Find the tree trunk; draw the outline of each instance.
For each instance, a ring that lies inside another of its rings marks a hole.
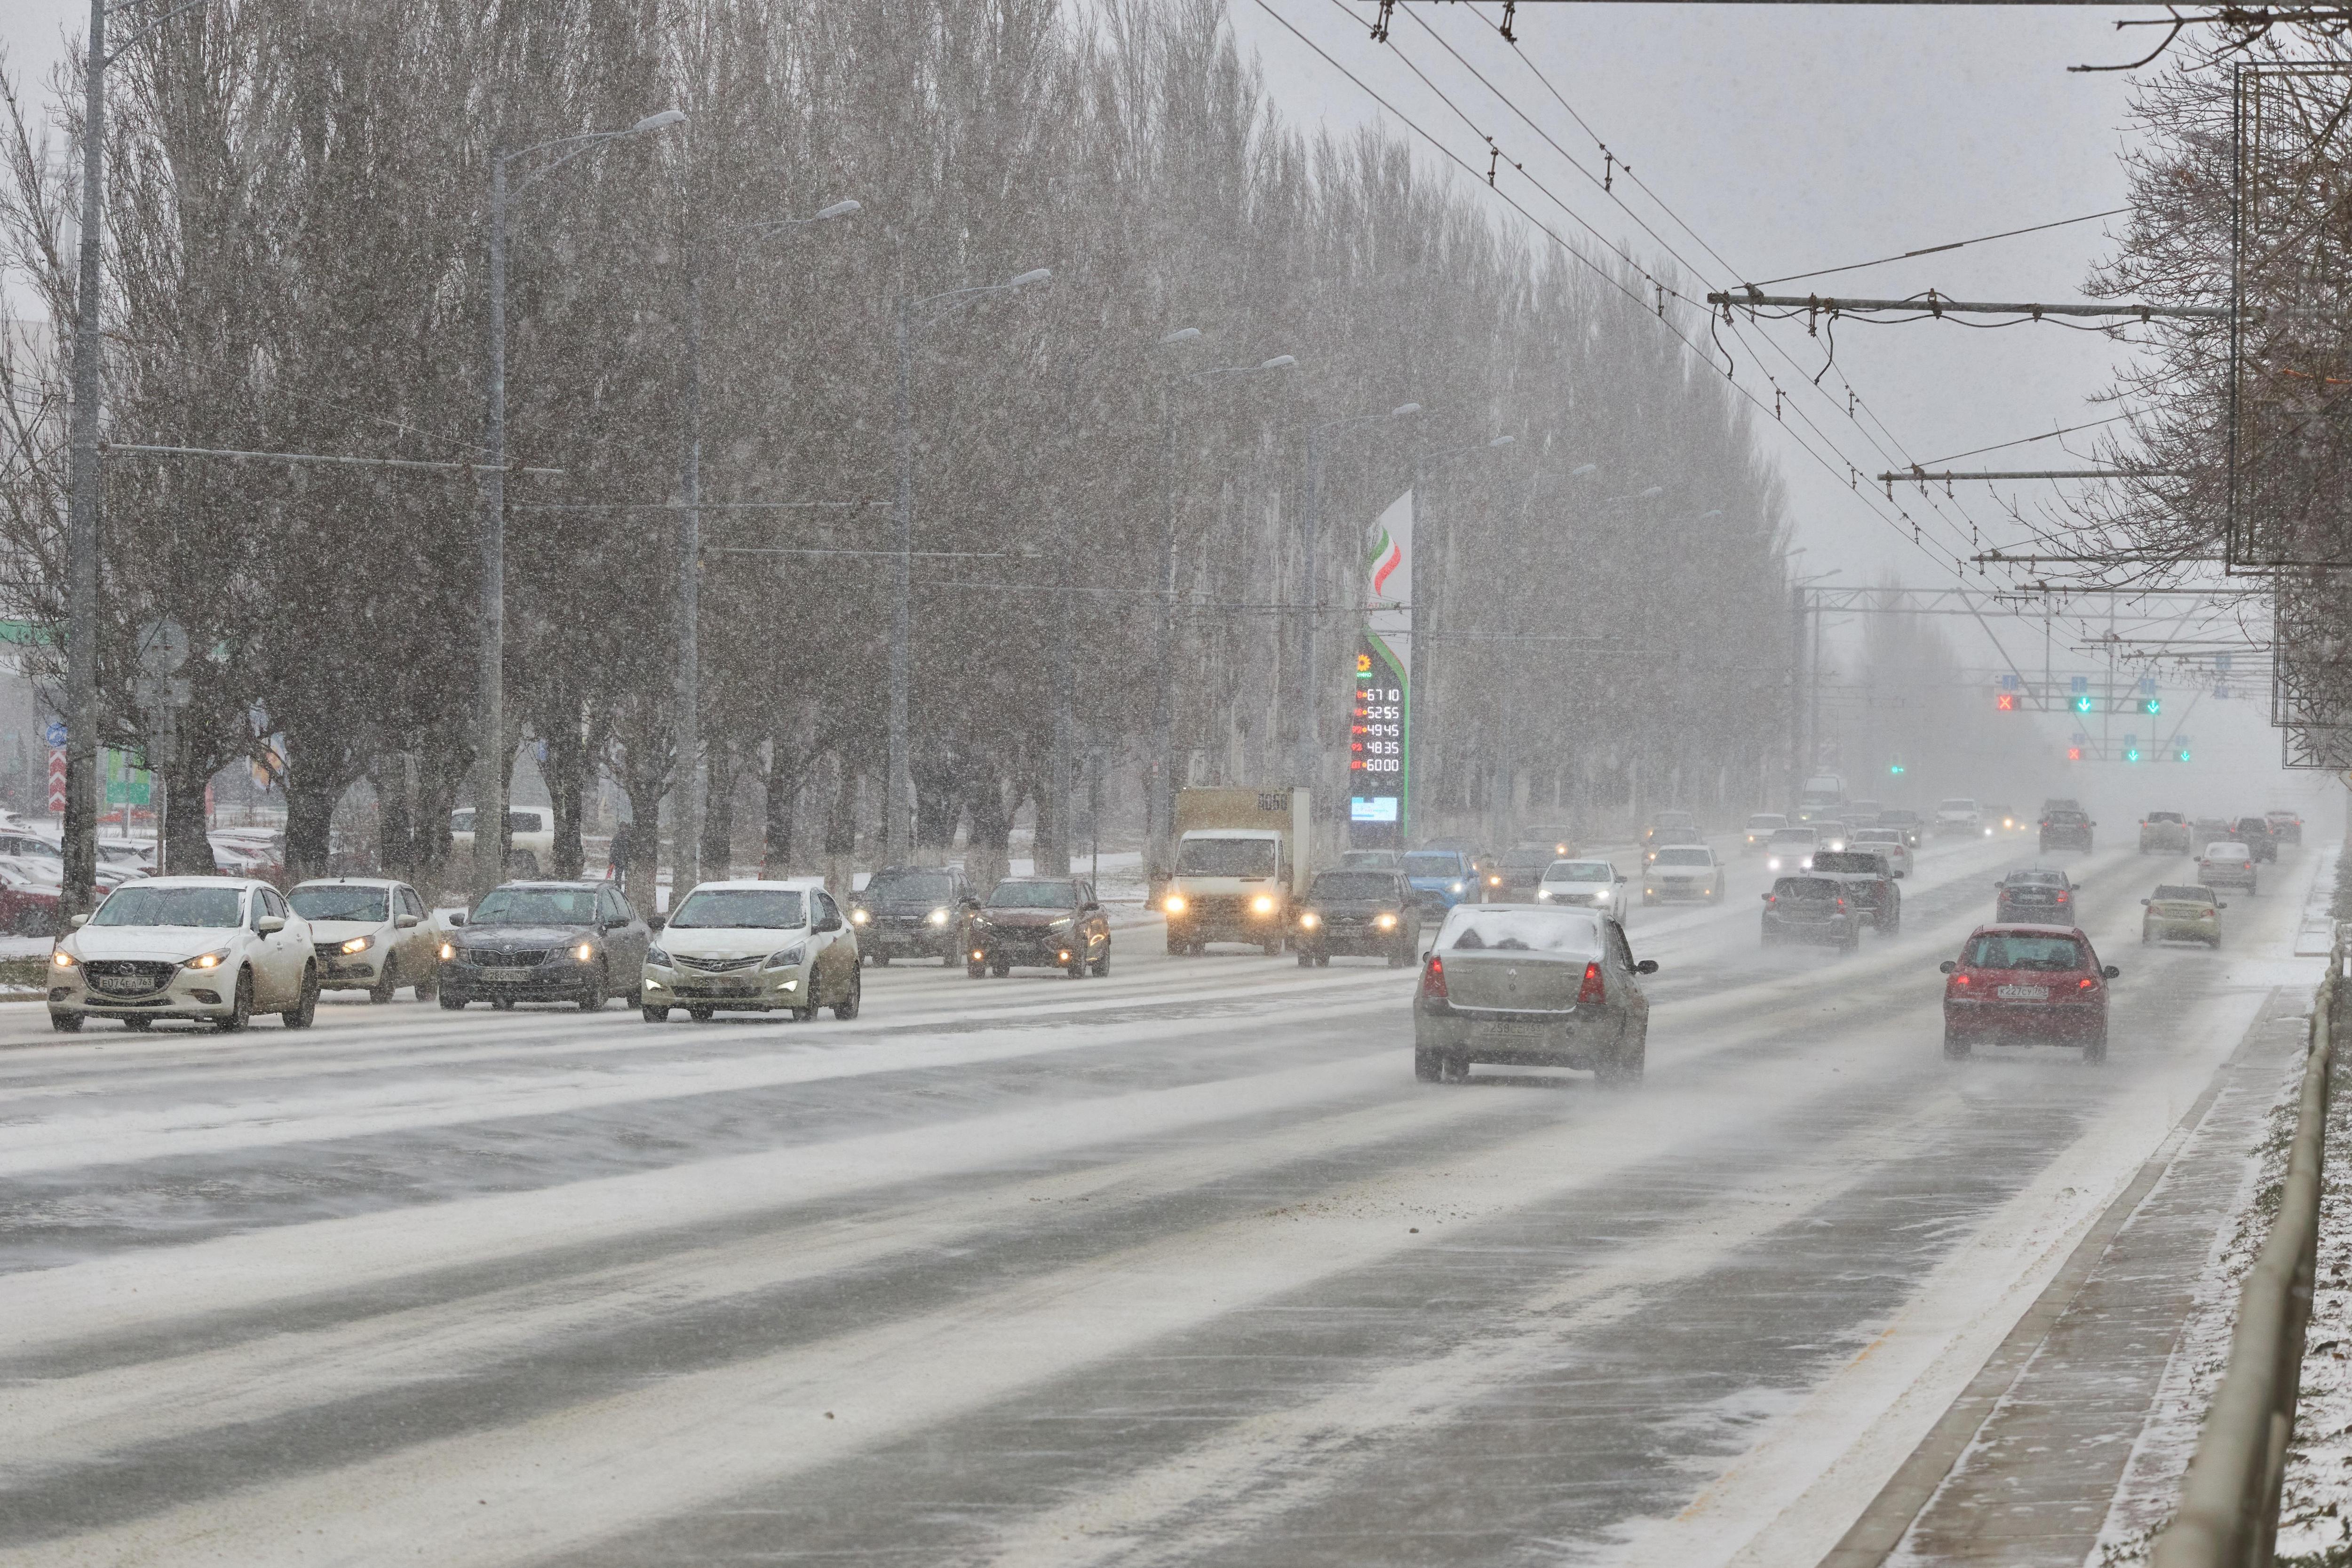
[[[827,805],[823,875],[827,889],[841,898],[855,888],[856,810],[856,779],[845,759],[836,754],[829,761],[830,790]]]
[[[292,881],[299,881],[329,873],[330,831],[334,805],[345,786],[330,773],[313,774],[298,765],[290,768],[285,782],[287,810],[284,860],[286,876]]]
[[[581,877],[585,857],[582,840],[583,799],[590,773],[585,745],[576,718],[550,726],[546,740],[548,754],[544,773],[551,793],[554,830],[552,875],[565,880]]]
[[[415,803],[410,784],[411,753],[388,750],[373,759],[368,774],[378,801],[378,865],[383,876],[414,882],[416,876],[416,826],[414,816]]]
[[[731,875],[734,826],[734,798],[742,763],[739,741],[730,735],[719,744],[709,746],[700,859],[703,874],[708,878],[723,879]]]
[[[166,863],[173,875],[214,875],[218,869],[206,830],[205,795],[208,775],[200,771],[174,771],[163,775],[167,797]]]
[[[1014,810],[1007,807],[1005,782],[991,772],[984,772],[972,781],[968,801],[971,821],[971,833],[965,858],[967,879],[981,897],[1010,873],[1009,841]]]
[[[798,798],[806,764],[781,741],[772,738],[769,765],[766,771],[761,876],[775,879],[789,875],[793,858]]]

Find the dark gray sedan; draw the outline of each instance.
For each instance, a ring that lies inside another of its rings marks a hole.
[[[573,882],[526,881],[505,883],[486,895],[444,947],[438,982],[440,1005],[455,1010],[479,1000],[507,1010],[520,1002],[563,1002],[594,1012],[617,994],[636,1006],[650,931],[611,882],[584,880]]]
[[[1465,1079],[1473,1062],[1519,1066],[1562,1067],[1592,1071],[1606,1084],[1631,1084],[1643,1075],[1649,1006],[1638,977],[1656,973],[1655,961],[1635,961],[1619,922],[1589,909],[1538,905],[1465,905],[1450,911],[1424,963],[1414,1002],[1416,1076],[1425,1081]]]

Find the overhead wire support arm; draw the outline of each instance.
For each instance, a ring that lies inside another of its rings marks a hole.
[[[1966,301],[1948,299],[1932,291],[1911,299],[1882,299],[1811,295],[1768,295],[1754,289],[1707,293],[1706,302],[1718,308],[1783,309],[1834,315],[1894,311],[1931,315],[2015,315],[2037,318],[2053,316],[2095,319],[2115,318],[2137,320],[2175,319],[2221,320],[2229,317],[2230,307],[2161,305],[2136,302],[2116,304]]]
[[[2176,476],[2187,471],[2179,468],[2152,467],[2032,470],[1930,470],[1916,468],[1907,470],[1884,472],[1874,477],[1882,484],[1968,481],[2047,479],[2086,479]]]

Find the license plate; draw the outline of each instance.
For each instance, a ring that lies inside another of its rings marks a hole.
[[[485,981],[497,982],[521,982],[530,978],[531,972],[525,968],[493,967],[483,970],[482,974]]]
[[[1549,1031],[1544,1025],[1528,1023],[1502,1023],[1492,1026],[1494,1034],[1505,1037],[1539,1039],[1547,1037]]]
[[[147,981],[136,977],[107,977],[98,981],[98,988],[105,992],[130,994],[142,994],[153,988]]]
[[[2051,993],[2047,986],[2018,985],[2004,985],[1997,988],[1996,994],[2000,1000],[2023,1001],[2047,1001]]]

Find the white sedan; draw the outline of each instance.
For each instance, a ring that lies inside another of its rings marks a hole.
[[[1656,850],[1644,872],[1643,903],[1650,906],[1675,898],[1717,903],[1723,896],[1723,869],[1710,847],[1682,845]]]
[[[1546,868],[1535,890],[1537,902],[1589,907],[1603,910],[1622,923],[1626,916],[1628,879],[1607,859],[1558,859]]]
[[[297,885],[288,897],[294,911],[310,924],[324,989],[365,989],[372,1003],[389,1003],[399,985],[413,984],[420,1001],[432,999],[437,989],[439,968],[437,952],[446,933],[414,887],[392,879],[367,878],[317,879]]]
[[[308,1027],[315,1016],[320,979],[310,926],[268,883],[246,879],[175,877],[136,881],[117,888],[55,944],[50,961],[48,1009],[54,1029],[73,1033],[88,1017],[118,1018],[133,1030],[147,1029],[158,1018],[209,1022],[224,1032],[242,1029],[256,1013],[278,1012],[288,1028]]]
[[[1855,832],[1851,847],[1857,851],[1877,854],[1887,861],[1891,874],[1896,877],[1905,877],[1916,868],[1913,853],[1902,831],[1896,828],[1871,828]]]

